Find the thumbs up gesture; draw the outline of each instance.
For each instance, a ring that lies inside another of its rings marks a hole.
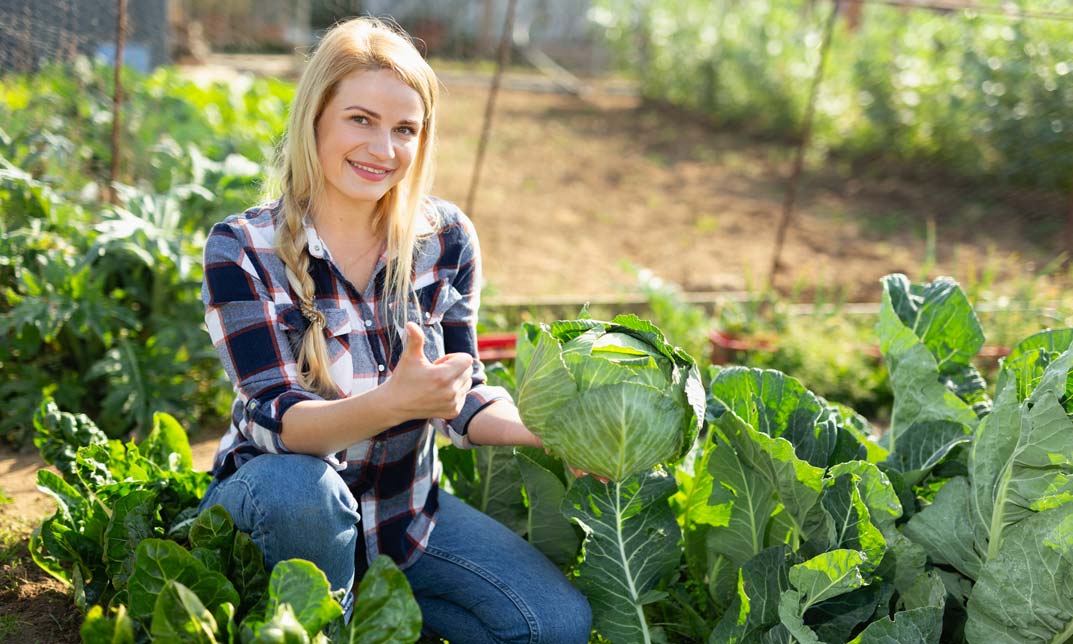
[[[406,325],[406,338],[404,350],[390,377],[383,385],[390,391],[388,398],[403,419],[434,418],[452,419],[460,414],[471,384],[473,357],[465,353],[448,354],[433,362],[428,361],[424,353],[424,334],[416,323],[409,321]]]

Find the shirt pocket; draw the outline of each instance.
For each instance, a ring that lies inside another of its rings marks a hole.
[[[353,377],[353,360],[350,354],[350,337],[352,326],[348,313],[341,308],[322,305],[318,303],[317,309],[325,316],[325,336],[330,372],[343,397],[349,394]],[[302,340],[310,323],[295,304],[276,304],[277,326],[286,338],[291,350],[293,358],[297,361]]]
[[[416,290],[417,301],[420,307],[420,320],[425,336],[425,350],[426,356],[431,362],[444,355],[444,346],[442,322],[445,313],[462,298],[459,292],[453,287],[448,279],[441,279]]]

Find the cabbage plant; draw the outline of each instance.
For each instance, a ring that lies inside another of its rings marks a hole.
[[[688,354],[667,342],[659,328],[633,315],[621,315],[608,322],[584,319],[536,325],[524,324],[517,343],[516,398],[522,420],[542,440],[548,451],[575,467],[618,482],[657,464],[681,458],[690,448],[704,419],[705,394],[697,366]]]

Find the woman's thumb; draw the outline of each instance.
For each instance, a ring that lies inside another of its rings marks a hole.
[[[407,322],[405,327],[406,331],[406,337],[403,358],[416,359],[423,361],[425,360],[423,349],[424,339],[424,335],[419,326],[413,322]]]

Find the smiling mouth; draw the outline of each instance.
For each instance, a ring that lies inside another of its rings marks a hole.
[[[378,176],[383,176],[388,174],[392,170],[384,168],[380,168],[348,160],[349,165],[354,168]]]

